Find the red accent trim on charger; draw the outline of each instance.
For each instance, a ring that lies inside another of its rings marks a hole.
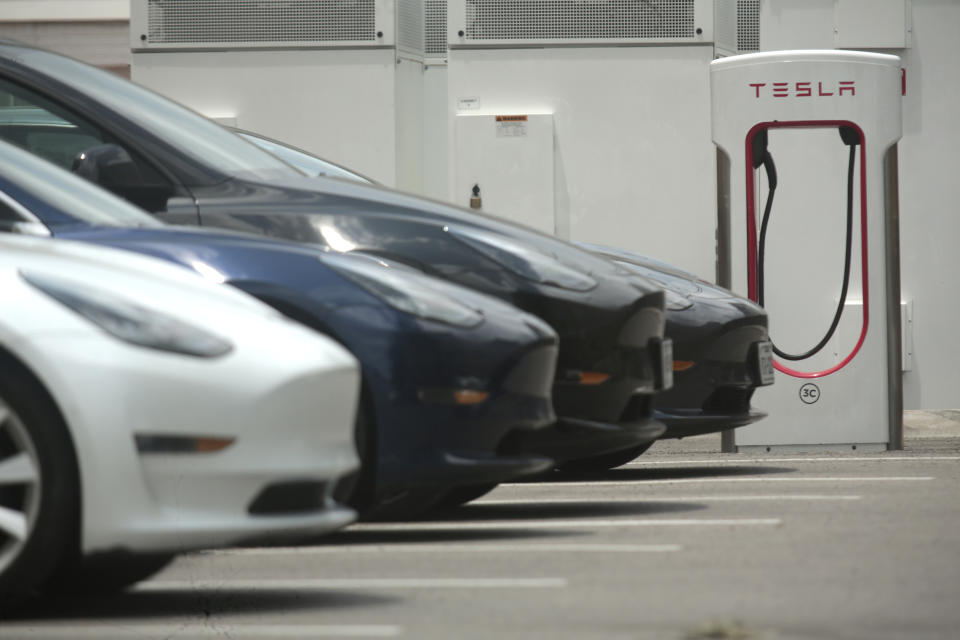
[[[757,265],[758,246],[756,205],[754,199],[754,179],[752,143],[755,135],[762,130],[781,128],[828,128],[847,126],[854,128],[860,136],[861,240],[861,271],[863,304],[861,333],[857,342],[852,351],[838,364],[833,367],[817,372],[803,372],[791,368],[774,359],[774,367],[785,374],[805,379],[824,377],[842,369],[856,356],[865,341],[869,324],[869,308],[867,218],[866,169],[865,137],[861,128],[851,121],[839,120],[827,120],[825,121],[786,121],[762,122],[755,125],[748,131],[745,144],[747,204],[747,251],[748,297],[756,302],[758,298]]]

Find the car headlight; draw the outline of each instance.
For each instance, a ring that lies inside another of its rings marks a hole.
[[[539,252],[528,246],[505,237],[472,229],[462,229],[446,227],[443,229],[453,237],[519,276],[541,283],[577,291],[588,291],[597,286],[597,282],[586,274],[566,266],[554,258]]]
[[[212,358],[226,354],[234,348],[230,342],[207,331],[160,312],[145,308],[112,293],[71,281],[45,275],[20,272],[21,276],[26,282],[88,320],[119,340],[147,348],[187,355]]]
[[[342,254],[329,254],[322,257],[323,262],[336,270],[343,276],[398,310],[419,317],[438,321],[457,326],[468,328],[478,325],[485,319],[479,310],[451,298],[448,294],[432,287],[425,281],[427,277],[411,270],[394,268],[371,256]]]

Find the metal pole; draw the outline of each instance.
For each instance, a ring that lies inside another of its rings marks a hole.
[[[904,446],[903,437],[903,394],[900,259],[899,224],[898,162],[897,145],[893,144],[884,155],[883,167],[884,191],[884,205],[886,228],[885,239],[887,319],[887,363],[888,417],[889,431],[888,450],[902,450]]]
[[[717,284],[728,289],[732,287],[732,279],[731,264],[732,260],[730,235],[731,231],[731,221],[730,216],[731,198],[730,161],[726,153],[717,146],[716,162],[717,180],[717,210],[716,251],[717,255],[716,266],[716,272]],[[721,431],[721,453],[736,453],[735,434],[733,429]]]

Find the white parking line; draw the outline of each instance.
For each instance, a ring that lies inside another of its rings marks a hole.
[[[178,581],[174,580],[145,581],[134,588],[138,591],[194,590],[221,590],[225,589],[248,590],[301,590],[324,589],[430,589],[537,588],[562,588],[567,586],[568,582],[566,578],[554,578],[397,578],[289,579],[193,580]]]
[[[335,544],[330,546],[296,547],[271,547],[236,549],[224,549],[201,552],[202,555],[246,556],[301,555],[340,553],[373,552],[375,553],[388,552],[469,553],[474,552],[497,553],[521,552],[525,553],[538,552],[564,553],[569,552],[624,553],[660,553],[681,551],[682,547],[676,544],[516,544],[512,545],[500,544]]]
[[[429,522],[407,523],[387,523],[351,525],[350,530],[367,531],[450,531],[502,529],[603,528],[622,527],[694,526],[776,526],[782,524],[779,518],[738,518],[716,519],[615,519],[605,520],[584,518],[576,520],[551,520],[547,519],[529,520]]]
[[[606,481],[573,481],[505,483],[500,486],[519,487],[555,487],[553,488],[584,486],[626,486],[643,487],[653,485],[675,484],[724,483],[748,483],[777,482],[789,483],[814,482],[866,482],[913,481],[928,481],[936,479],[930,476],[874,477],[766,477],[762,476],[748,477],[724,477],[709,476],[700,478],[667,479],[655,480]]]
[[[591,498],[590,503],[635,503],[639,504],[654,503],[695,502],[773,501],[853,501],[863,499],[860,495],[797,494],[772,494],[770,495],[713,495],[664,497],[615,497]],[[580,504],[584,502],[584,498],[528,498],[524,499],[479,499],[470,504],[497,506],[503,505],[572,504]]]
[[[637,459],[622,466],[629,467],[636,467],[670,465],[733,464],[800,462],[866,462],[881,461],[885,462],[900,461],[955,461],[960,460],[960,456],[888,456],[884,457],[845,456],[841,457],[793,457],[771,458],[721,458],[675,460],[649,460]]]
[[[38,626],[35,622],[26,627],[18,624],[3,624],[0,637],[24,639],[57,638],[174,638],[185,640],[192,638],[306,638],[329,637],[396,637],[402,635],[402,627],[395,625],[237,625],[228,623],[197,625],[181,624],[159,625],[118,623],[114,624],[88,624],[82,622],[59,626]]]

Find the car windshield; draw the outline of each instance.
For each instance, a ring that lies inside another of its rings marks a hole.
[[[9,196],[17,200],[48,226],[75,223],[79,221],[99,226],[161,226],[160,222],[136,207],[83,179],[63,170],[49,162],[6,143],[0,142],[0,184],[6,183]],[[67,213],[72,219],[63,216],[59,211]]]
[[[302,173],[269,153],[251,144],[204,117],[187,108],[111,73],[53,53],[37,49],[17,48],[14,54],[19,62],[72,87],[114,110],[159,138],[176,147],[185,154],[230,175],[247,175],[266,179],[292,177],[302,177]]]

